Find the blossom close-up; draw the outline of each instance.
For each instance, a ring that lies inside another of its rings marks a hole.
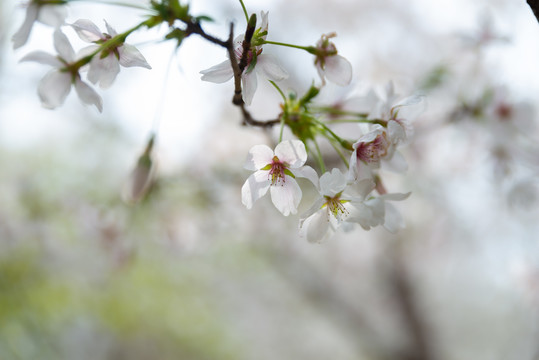
[[[352,65],[346,58],[338,54],[337,48],[334,43],[330,41],[331,38],[336,37],[335,33],[323,34],[321,38],[317,43],[314,51],[315,57],[315,65],[318,73],[322,81],[322,85],[324,85],[326,79],[338,85],[343,86],[350,84],[352,77]]]
[[[38,21],[44,24],[57,28],[63,24],[67,15],[65,4],[65,1],[32,0],[27,5],[25,18],[22,24],[16,33],[12,36],[12,40],[14,49],[19,48],[26,44],[30,36],[34,23]]]
[[[243,101],[248,105],[250,105],[256,91],[258,82],[257,77],[259,75],[266,79],[274,81],[280,81],[288,78],[288,73],[280,65],[276,58],[269,54],[263,54],[263,49],[262,45],[251,45],[247,55],[247,63],[241,75],[243,92],[242,91]],[[229,59],[224,61],[208,69],[200,71],[202,80],[217,83],[225,83],[235,75]],[[252,42],[257,42],[257,36],[262,43],[265,39],[268,31],[268,12],[262,12],[261,15],[262,20],[261,25],[255,32]],[[237,37],[234,41],[234,52],[238,61],[243,57],[243,46],[244,34]]]
[[[87,78],[94,84],[99,83],[101,88],[106,88],[110,87],[120,71],[120,65],[124,67],[142,67],[148,69],[152,68],[137,48],[124,42],[120,42],[109,47],[95,55],[90,62]],[[93,54],[98,51],[100,45],[112,40],[117,34],[116,30],[105,21],[105,23],[108,33],[102,33],[96,25],[89,20],[81,19],[71,25],[78,35],[83,41],[96,44],[82,49],[79,53],[79,57]]]
[[[54,109],[62,105],[69,93],[72,85],[81,101],[86,104],[95,106],[101,113],[102,109],[102,98],[89,85],[82,81],[79,72],[79,67],[76,62],[75,53],[68,39],[59,29],[54,32],[54,46],[58,54],[57,56],[41,51],[35,51],[30,53],[23,57],[20,61],[31,61],[52,66],[53,67],[40,82],[38,86],[38,92],[42,105],[46,108]]]
[[[249,209],[253,207],[253,203],[270,191],[272,201],[275,206],[282,214],[286,216],[297,213],[297,208],[300,202],[302,196],[302,192],[295,178],[298,177],[303,177],[308,179],[316,185],[318,180],[315,170],[308,166],[304,166],[307,159],[307,153],[303,142],[296,140],[288,140],[280,143],[276,146],[275,151],[265,145],[257,145],[251,148],[244,167],[248,170],[256,171],[246,180],[242,188],[242,203]]]

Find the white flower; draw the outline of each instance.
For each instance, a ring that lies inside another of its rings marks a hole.
[[[362,136],[353,146],[354,150],[350,159],[350,178],[355,180],[368,178],[372,178],[372,170],[378,169],[383,162],[385,168],[401,174],[407,170],[407,164],[404,158],[396,149],[395,135],[391,133],[391,128],[395,134],[395,128],[400,130],[400,126],[393,122],[393,124],[388,130],[380,125],[376,124],[370,132]]]
[[[58,57],[42,51],[35,51],[28,54],[19,61],[33,61],[53,66],[53,69],[48,72],[38,85],[38,94],[44,107],[53,109],[63,104],[73,85],[80,99],[86,104],[95,105],[100,112],[102,111],[102,99],[91,87],[81,80],[79,72],[79,66],[75,60],[75,54],[73,49],[66,36],[58,29],[54,33],[54,47],[58,53]]]
[[[94,56],[91,61],[87,77],[94,84],[99,83],[101,88],[106,88],[110,87],[118,74],[120,70],[120,65],[126,67],[132,67],[137,66],[152,69],[143,56],[134,46],[120,42],[117,46],[107,48],[106,53],[102,52]],[[81,39],[86,42],[98,44],[87,47],[81,50],[78,56],[80,58],[86,55],[93,54],[99,47],[99,45],[108,41],[118,34],[105,20],[105,23],[108,33],[102,33],[96,25],[89,20],[81,19],[71,25]]]
[[[307,159],[307,154],[304,143],[298,140],[289,140],[281,142],[277,145],[274,151],[265,145],[255,145],[250,151],[244,167],[249,170],[255,171],[246,181],[242,188],[242,202],[249,209],[253,206],[254,202],[266,194],[269,188],[272,201],[275,206],[283,215],[288,216],[290,213],[295,214],[302,196],[302,192],[294,177],[303,177],[308,179],[316,185],[318,181],[318,177],[314,169],[308,166],[303,166]]]
[[[28,41],[34,22],[38,21],[47,25],[57,28],[63,24],[67,15],[66,9],[62,1],[35,0],[31,0],[27,5],[25,20],[17,32],[13,35],[12,39],[14,50],[22,46]]]
[[[388,194],[377,197],[367,197],[375,188],[375,183],[369,179],[364,179],[349,185],[345,176],[340,170],[335,168],[330,172],[325,173],[320,177],[319,198],[303,216],[300,222],[300,236],[305,238],[310,242],[320,242],[326,240],[339,228],[346,230],[351,230],[354,224],[358,224],[366,230],[382,224],[387,230],[394,232],[403,226],[402,218],[396,209],[391,205],[386,203],[385,200],[403,200],[410,194]]]
[[[350,230],[353,226],[352,222],[362,223],[362,226],[375,226],[381,224],[384,220],[378,218],[380,213],[383,217],[383,211],[373,212],[368,205],[364,204],[365,197],[375,188],[374,182],[369,179],[362,180],[354,184],[353,188],[349,185],[345,176],[339,169],[335,168],[330,172],[324,173],[320,178],[320,184],[319,189],[320,196],[306,213],[302,215],[300,222],[300,236],[305,238],[310,242],[320,242],[326,240],[339,228],[344,226],[344,230]]]
[[[263,49],[261,45],[250,47],[247,58],[248,62],[242,74],[242,86],[243,90],[242,94],[244,102],[248,105],[250,105],[257,87],[257,74],[273,81],[280,81],[287,78],[288,74],[279,64],[276,58],[268,54],[262,54]],[[202,80],[217,83],[223,83],[231,79],[234,75],[229,59],[208,69],[200,71]],[[261,34],[258,38],[265,40],[268,29],[268,12],[262,12],[261,15],[262,20],[261,27],[256,30],[253,38],[253,42],[256,40],[257,34]],[[243,45],[244,35],[242,34],[235,39],[234,44],[236,59],[240,60],[243,54]]]
[[[317,43],[314,51],[315,57],[315,66],[322,81],[322,85],[325,85],[325,81],[326,77],[330,81],[338,85],[344,86],[350,84],[352,77],[352,67],[349,61],[345,58],[339,55],[335,45],[328,40],[336,36],[336,33],[331,33],[322,35],[320,40]]]

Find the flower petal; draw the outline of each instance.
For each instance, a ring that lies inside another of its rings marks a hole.
[[[38,86],[38,94],[41,100],[42,105],[47,108],[52,109],[56,108],[64,103],[65,100],[71,89],[71,75],[68,73],[59,71],[58,69],[50,70],[41,81]]]
[[[127,67],[143,67],[151,70],[151,66],[147,62],[145,58],[138,49],[133,46],[128,44],[125,44],[118,48],[118,50],[120,55],[119,60],[120,65]]]
[[[89,81],[90,81],[94,84],[99,83],[100,87],[104,89],[109,88],[112,84],[120,71],[120,67],[117,59],[114,54],[110,54],[104,58],[100,58],[99,56],[95,56],[92,60],[90,64],[90,68],[87,76]]]
[[[333,197],[344,190],[346,186],[347,182],[346,178],[338,168],[334,168],[331,172],[327,172],[323,174],[320,178],[320,185],[321,195]]]
[[[299,168],[305,163],[307,159],[307,155],[306,148],[303,142],[299,140],[286,140],[278,144],[275,149],[275,154],[279,159],[282,162],[286,163],[287,166],[293,168]]]
[[[246,105],[250,105],[251,103],[257,88],[257,79],[256,72],[254,71],[249,71],[251,72],[244,73],[242,77],[243,93],[242,92],[243,99]]]
[[[338,85],[344,86],[350,84],[352,77],[352,66],[349,61],[345,58],[339,55],[335,55],[326,58],[325,63],[325,75],[328,80]]]
[[[392,233],[396,233],[399,230],[405,228],[405,223],[403,218],[399,211],[391,204],[387,203],[385,205],[385,220],[383,226],[386,230]]]
[[[408,165],[405,159],[401,153],[397,151],[395,151],[391,157],[390,159],[385,159],[382,163],[384,169],[397,173],[404,173],[408,170]]]
[[[39,7],[34,4],[29,4],[26,11],[25,19],[23,23],[17,32],[13,35],[12,40],[13,44],[13,48],[16,49],[22,46],[27,42],[31,32],[33,25],[36,20],[38,16]]]
[[[284,216],[288,216],[290,213],[295,214],[297,213],[297,208],[301,200],[302,194],[301,188],[300,188],[295,179],[287,175],[286,174],[284,182],[282,185],[275,185],[270,187],[270,192],[272,201],[275,206]]]
[[[251,209],[255,201],[265,195],[270,187],[271,181],[268,176],[268,171],[257,171],[248,178],[242,187],[241,191],[242,195],[242,203],[249,209]]]
[[[264,167],[269,164],[271,164],[274,156],[274,152],[268,146],[264,145],[255,145],[250,149],[246,160],[244,166],[245,169],[255,171],[260,169]]]
[[[319,186],[319,181],[317,172],[311,167],[309,166],[303,166],[303,167],[296,169],[291,170],[291,171],[296,177],[300,177],[305,178],[311,181],[315,186],[317,189]]]
[[[117,35],[117,33],[115,29],[111,26],[110,26],[106,20],[104,20],[108,34],[113,37]]]
[[[61,58],[68,62],[72,62],[75,58],[75,54],[73,49],[66,35],[62,33],[59,29],[54,31],[53,37],[54,41],[54,46]]]
[[[257,61],[255,69],[260,72],[268,79],[274,81],[280,81],[285,79],[289,76],[287,72],[280,66],[277,60],[274,56],[267,54],[262,54],[257,57]]]
[[[65,6],[57,5],[41,5],[39,9],[38,20],[42,23],[57,28],[64,24],[65,20],[67,16],[67,10]]]
[[[329,235],[330,227],[330,223],[325,209],[321,209],[312,215],[307,218],[300,223],[300,229],[299,233],[300,237],[306,238],[309,242],[313,243],[317,243],[321,242],[326,239]]]
[[[200,74],[202,74],[201,80],[216,83],[223,83],[229,80],[233,77],[233,70],[230,64],[229,59],[223,62],[208,69],[200,71]]]
[[[34,51],[30,53],[29,53],[19,60],[19,62],[23,62],[30,61],[37,62],[43,64],[49,65],[55,67],[61,67],[64,65],[63,64],[57,57],[43,51]]]
[[[80,79],[78,76],[75,82],[75,89],[79,97],[83,103],[90,105],[95,105],[99,112],[102,112],[103,107],[102,98],[98,95],[96,91]]]
[[[91,43],[104,39],[104,37],[102,33],[96,25],[92,21],[85,19],[79,19],[74,23],[70,25],[74,30],[77,34],[83,41]]]

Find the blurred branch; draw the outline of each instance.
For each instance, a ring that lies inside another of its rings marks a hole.
[[[539,21],[539,0],[527,0],[528,5],[529,5],[533,12],[537,20]]]
[[[395,294],[396,303],[402,315],[402,318],[406,327],[406,333],[410,335],[411,346],[406,353],[398,357],[404,360],[432,360],[436,359],[429,338],[424,318],[420,310],[413,284],[412,284],[409,273],[404,263],[402,250],[398,244],[393,252],[392,265],[390,271],[390,283]]]

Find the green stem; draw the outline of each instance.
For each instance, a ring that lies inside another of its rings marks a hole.
[[[249,22],[249,18],[247,10],[245,5],[243,1],[244,0],[239,0],[240,3],[244,13],[247,23]]]
[[[322,154],[317,142],[313,140],[316,150],[317,154],[316,155],[320,167],[321,173],[325,173],[326,172],[325,165],[323,159]]]
[[[347,168],[349,168],[349,164],[348,160],[344,155],[341,150],[339,146],[336,146],[334,142],[332,141],[330,141],[331,144],[335,150],[338,154],[341,159],[344,163]],[[340,143],[339,144],[340,146]]]
[[[268,44],[282,46],[294,48],[304,50],[312,54],[314,54],[315,50],[315,48],[311,46],[303,46],[285,43],[272,41],[265,40],[264,39],[263,44]]]
[[[287,102],[286,101],[286,97],[282,90],[279,87],[274,81],[270,80],[268,80],[277,90],[280,94],[283,99],[283,101]]]

